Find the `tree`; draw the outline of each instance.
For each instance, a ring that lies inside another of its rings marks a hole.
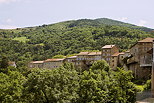
[[[137,90],[138,90],[133,82],[131,82],[132,78],[133,78],[132,73],[132,71],[126,71],[122,68],[117,68],[117,71],[112,73],[113,75],[112,74],[112,79],[110,81],[111,85],[110,86],[110,95],[109,93],[111,100],[111,102],[114,103],[118,102],[119,103],[135,103],[136,99],[136,94]]]
[[[25,80],[25,79],[19,72],[15,71],[10,71],[6,74],[2,73],[0,73],[0,79],[1,77],[0,82],[0,101],[6,103],[16,103],[21,101],[21,98],[23,87],[22,85]]]
[[[109,103],[135,103],[136,97],[137,88],[136,88],[135,84],[132,83],[131,80],[133,78],[132,73],[131,71],[126,71],[120,68],[116,68],[119,70],[115,71],[112,71],[107,63],[103,60],[102,61],[98,61],[94,63],[88,71],[84,71],[82,75],[81,76],[80,82],[79,97],[79,102],[84,102]]]
[[[6,56],[2,56],[2,59],[0,64],[1,66],[1,68],[7,68],[9,64],[8,63],[9,61],[7,57]]]
[[[76,71],[72,65],[70,64],[63,64],[65,65],[61,67],[53,70],[41,70],[37,69],[32,71],[33,72],[28,75],[28,79],[24,85],[25,88],[23,96],[25,98],[22,100],[28,100],[24,102],[33,102],[54,103],[62,102],[63,103],[72,103],[77,101],[77,98],[79,98],[77,92],[79,85],[78,81],[79,81],[78,75]]]
[[[8,58],[6,56],[2,56],[2,58],[0,62],[0,72],[7,73],[8,71],[7,67],[9,66],[8,62],[9,62]]]
[[[109,99],[109,88],[108,90],[109,82],[109,77],[108,73],[109,69],[109,65],[103,60],[102,61],[98,61],[93,64],[89,71],[84,71],[82,76],[81,77],[80,84],[79,97],[80,95],[79,102],[85,102],[83,103],[87,102],[85,103],[89,102],[104,103],[111,101]]]

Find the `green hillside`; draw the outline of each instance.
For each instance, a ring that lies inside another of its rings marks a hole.
[[[133,29],[129,27],[118,24],[118,22],[104,22],[99,19],[94,20],[88,19],[83,19],[79,20],[75,20],[57,23],[55,24],[45,25],[34,27],[20,28],[9,30],[0,30],[0,54],[3,55],[7,55],[9,59],[13,61],[17,61],[19,65],[21,65],[29,61],[34,60],[42,60],[53,57],[53,56],[58,55],[67,55],[71,54],[78,53],[81,51],[88,50],[101,50],[101,47],[107,44],[114,44],[118,45],[121,49],[121,51],[126,50],[131,46],[137,41],[144,38],[149,37],[154,37],[151,33],[152,32],[147,33],[147,32],[136,29]],[[113,23],[112,25],[110,24]]]

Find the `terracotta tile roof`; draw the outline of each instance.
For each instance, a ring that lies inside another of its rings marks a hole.
[[[101,55],[101,52],[81,52],[77,55],[80,56],[80,55],[82,56],[85,55],[83,56],[88,55]]]
[[[89,52],[79,52],[81,53],[77,54],[78,55],[88,55]]]
[[[78,57],[76,56],[70,56],[72,57],[68,57],[66,58],[70,59],[73,58],[71,59],[76,58]]]
[[[43,61],[31,61],[33,62],[29,62],[35,64],[40,64],[45,62]]]
[[[144,39],[137,42],[153,42],[154,38],[146,38]]]
[[[116,45],[106,45],[102,47],[103,49],[110,48],[114,47]]]
[[[120,53],[118,54],[120,55],[124,55],[126,53],[122,52]]]
[[[54,62],[59,61],[63,61],[65,59],[48,59],[43,62]]]
[[[101,52],[91,52],[87,55],[101,55]]]
[[[119,54],[120,53],[116,53],[111,56],[116,57],[119,55]]]

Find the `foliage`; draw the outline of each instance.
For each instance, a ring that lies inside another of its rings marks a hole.
[[[143,86],[145,91],[146,90],[150,90],[151,88],[151,80],[147,80],[145,84]]]
[[[55,59],[62,59],[66,57],[63,55],[56,55],[52,57]]]
[[[138,92],[140,92],[144,91],[144,85],[136,85],[136,88],[138,88]]]
[[[151,32],[154,30],[146,27],[133,25],[133,24],[126,23],[119,21],[106,18],[100,18],[95,20],[97,21],[104,24],[111,25],[122,26],[131,28],[136,29],[137,29],[149,32],[150,31]]]
[[[19,42],[24,42],[24,44],[27,40],[28,41],[30,40],[25,37],[17,37],[12,40],[14,40],[21,41]]]
[[[22,83],[23,83],[25,79],[19,72],[15,71],[10,71],[6,74],[2,73],[0,73],[0,79],[1,77],[0,82],[0,100],[1,102],[10,103],[16,103],[20,101],[22,93],[23,88]]]
[[[135,103],[136,97],[136,93],[138,90],[135,85],[135,83],[134,85],[131,81],[133,77],[131,71],[126,71],[120,68],[116,68],[118,69],[118,71],[114,73],[113,82],[111,85],[111,89],[112,87],[110,94],[111,92],[110,96],[111,94],[111,101],[114,103],[118,102],[123,103],[129,102],[134,103]]]
[[[9,62],[8,58],[6,56],[2,56],[2,59],[0,61],[0,72],[7,73],[8,72],[7,67],[9,66],[8,62]]]
[[[0,101],[3,102],[9,102],[14,103],[18,102],[31,103],[124,103],[129,102],[134,103],[135,101],[135,97],[137,90],[135,85],[131,82],[132,76],[131,72],[118,68],[118,71],[112,71],[105,61],[97,61],[91,66],[89,70],[86,70],[82,72],[78,72],[74,66],[73,64],[69,64],[65,63],[64,65],[59,68],[54,69],[50,70],[40,69],[32,69],[28,71],[24,77],[22,74],[25,74],[25,70],[23,71],[10,67],[7,70],[9,71],[6,73],[0,73]]]
[[[94,63],[89,71],[84,71],[82,77],[81,75],[80,89],[79,93],[80,97],[80,99],[79,97],[80,102],[86,102],[111,103],[124,103],[129,102],[134,103],[136,99],[135,100],[137,90],[136,85],[131,82],[132,76],[132,75],[131,71],[126,71],[122,69],[118,68],[118,71],[114,72],[115,71],[111,71],[109,67],[105,61],[99,61]]]
[[[64,66],[57,69],[51,70],[34,70],[33,72],[28,75],[28,79],[26,83],[24,85],[25,89],[24,93],[25,93],[24,97],[25,96],[24,100],[28,100],[24,102],[34,102],[41,103],[39,102],[50,103],[69,103],[76,102],[76,99],[79,98],[77,92],[79,86],[78,81],[79,79],[77,73],[72,65],[66,64]]]
[[[107,71],[105,71],[106,68],[103,69],[104,65],[106,65],[104,61],[101,63],[100,62],[102,61],[99,61],[97,67],[97,62],[95,62],[89,71],[84,71],[82,76],[81,77],[80,86],[79,95],[80,97],[78,102],[83,103],[106,103],[110,101],[109,98],[109,76]],[[103,64],[101,68],[100,64],[102,64]],[[109,69],[109,66],[108,67]]]

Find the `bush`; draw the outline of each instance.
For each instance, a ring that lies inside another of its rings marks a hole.
[[[143,84],[144,90],[150,90],[151,88],[151,78],[149,81],[148,79],[144,85]]]

